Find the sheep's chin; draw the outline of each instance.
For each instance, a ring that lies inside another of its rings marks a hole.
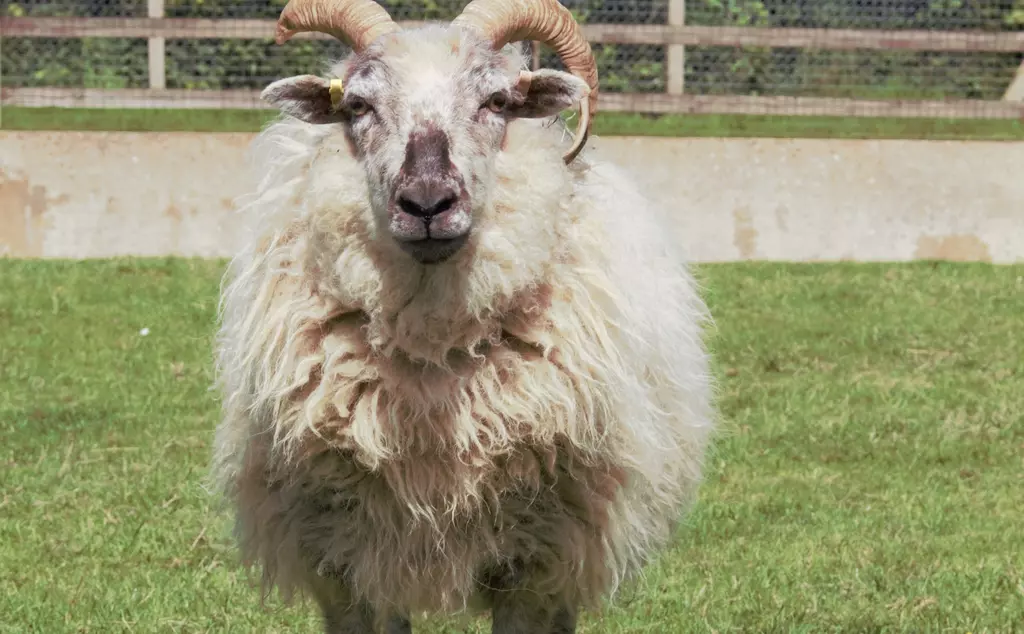
[[[466,243],[469,234],[465,234],[451,239],[440,239],[428,238],[420,240],[408,241],[396,240],[402,250],[422,265],[438,265],[449,261]]]

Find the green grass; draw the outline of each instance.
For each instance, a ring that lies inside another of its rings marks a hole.
[[[1024,140],[1024,122],[1012,120],[897,118],[854,118],[807,116],[686,115],[654,115],[602,112],[595,119],[593,130],[595,135],[616,136],[622,135],[700,137],[902,138],[986,140]],[[9,107],[3,109],[0,124],[4,130],[198,131],[203,132],[256,132],[276,115],[266,110],[169,110],[29,108]]]
[[[73,130],[96,131],[186,131],[209,132],[250,132],[257,131],[277,115],[272,110],[188,109],[40,108],[4,107],[2,113],[2,128],[6,130]]]
[[[587,616],[582,633],[791,632],[1024,632],[1024,267],[919,263],[822,265],[740,264],[700,266],[699,273],[718,323],[711,335],[725,431],[717,445],[699,503],[668,552],[603,617]],[[225,518],[215,516],[211,500],[201,488],[219,405],[210,385],[210,342],[222,262],[171,259],[78,263],[0,260],[0,632],[316,632],[319,622],[311,606],[259,608],[258,596],[238,569]],[[417,629],[417,633],[487,632],[484,622],[442,621]]]

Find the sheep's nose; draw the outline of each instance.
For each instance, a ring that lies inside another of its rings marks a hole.
[[[402,188],[398,193],[397,202],[402,211],[410,215],[427,219],[440,214],[452,208],[457,201],[458,195],[457,191],[451,186],[426,179],[422,179],[412,183]]]

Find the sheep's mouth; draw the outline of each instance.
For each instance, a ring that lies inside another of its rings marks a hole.
[[[465,243],[469,234],[464,234],[453,238],[434,238],[430,237],[422,239],[405,241],[399,240],[399,244],[404,251],[422,264],[439,264],[449,260]]]
[[[447,260],[465,244],[471,231],[471,211],[468,205],[461,201],[439,210],[433,210],[427,213],[410,213],[400,205],[397,200],[390,205],[389,214],[389,231],[401,248],[421,264],[438,264]]]

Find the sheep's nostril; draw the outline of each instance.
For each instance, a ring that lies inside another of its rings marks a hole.
[[[452,195],[441,201],[431,210],[429,215],[435,215],[443,213],[453,207],[456,201],[456,196]]]
[[[419,182],[405,188],[398,194],[396,202],[400,209],[407,214],[417,217],[428,218],[448,211],[456,204],[458,199],[457,194],[451,187],[429,183]]]
[[[410,215],[418,217],[426,216],[430,214],[416,203],[404,197],[400,197],[397,202],[402,211]]]

